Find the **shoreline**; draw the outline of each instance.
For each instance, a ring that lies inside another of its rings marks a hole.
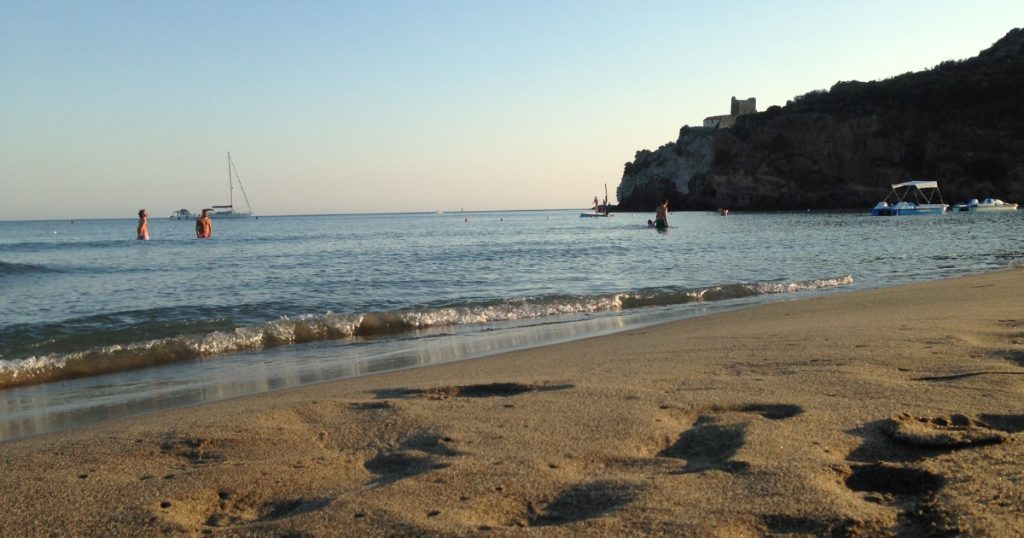
[[[387,535],[517,535],[526,527],[543,535],[757,535],[773,533],[892,535],[938,531],[997,536],[1024,533],[1023,415],[1018,401],[1024,392],[1024,270],[1013,269],[936,281],[775,302],[611,334],[462,361],[327,382],[139,416],[3,443],[0,498],[9,511],[0,526],[4,535],[84,534]]]
[[[393,370],[453,362],[565,342],[780,300],[795,300],[800,292],[829,293],[853,284],[851,275],[836,278],[803,281],[738,283],[651,293],[627,292],[577,297],[566,302],[539,300],[508,306],[506,312],[468,303],[464,307],[470,313],[449,314],[442,308],[372,313],[351,328],[352,334],[338,334],[338,321],[346,315],[329,314],[294,320],[285,318],[235,329],[227,338],[220,330],[201,335],[183,335],[92,350],[78,354],[29,360],[27,367],[21,368],[17,359],[0,363],[0,443],[99,422],[283,389]],[[388,318],[402,326],[407,316],[414,319],[407,328],[383,332],[394,336],[357,342],[363,325],[380,328]],[[292,334],[297,341],[278,345],[252,347],[253,330],[275,337]],[[530,316],[530,312],[547,308],[577,310],[566,314]],[[198,350],[216,351],[224,351],[206,360]],[[496,319],[482,324],[471,312]],[[438,317],[440,324],[412,327]],[[186,348],[195,348],[195,354],[183,353]],[[354,322],[362,316],[347,315]],[[227,349],[239,343],[241,350]],[[516,310],[527,313],[522,319]]]

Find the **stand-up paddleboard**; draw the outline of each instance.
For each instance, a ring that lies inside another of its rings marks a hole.
[[[609,210],[607,188],[607,184],[605,184],[605,196],[603,205],[595,205],[594,210],[594,212],[590,213],[581,213],[579,217],[610,217],[615,215],[610,214]],[[595,196],[595,204],[596,204],[597,199]]]

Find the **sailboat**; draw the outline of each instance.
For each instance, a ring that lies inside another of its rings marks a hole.
[[[252,215],[252,210],[246,195],[241,181],[233,164],[230,153],[227,153],[228,167],[229,189],[229,205],[212,205],[213,210],[210,216],[217,219],[238,218],[250,218]],[[236,179],[241,189],[248,211],[236,211],[233,206],[233,184]]]

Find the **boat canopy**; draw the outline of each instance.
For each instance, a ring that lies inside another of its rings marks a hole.
[[[890,186],[894,189],[905,187],[915,187],[919,189],[925,189],[929,188],[934,189],[938,189],[938,185],[937,181],[909,181],[896,184],[893,184]]]

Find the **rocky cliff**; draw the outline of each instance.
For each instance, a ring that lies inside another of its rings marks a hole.
[[[683,127],[677,140],[654,151],[639,150],[634,161],[627,163],[617,193],[620,210],[651,211],[662,198],[669,198],[672,209],[868,209],[887,194],[890,184],[909,179],[938,179],[946,203],[989,197],[1024,203],[1024,30],[1015,29],[974,59],[945,62],[929,70],[866,83],[854,81],[837,83],[829,91],[814,91],[763,112],[739,117],[733,127],[717,129]]]

